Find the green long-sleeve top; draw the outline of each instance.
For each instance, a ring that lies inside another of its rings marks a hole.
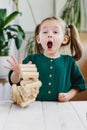
[[[55,58],[49,58],[45,56],[42,54],[36,54],[28,56],[24,59],[23,63],[26,64],[30,61],[32,61],[33,64],[36,64],[38,72],[39,72],[39,79],[41,80],[42,84],[41,89],[40,87],[39,93],[36,99],[36,100],[41,101],[57,101],[58,99],[58,94],[61,92],[68,92],[71,88],[77,89],[81,91],[86,89],[86,83],[84,78],[81,72],[74,59],[70,56],[66,55],[61,55],[60,57],[53,59]],[[9,78],[10,80],[10,76],[9,74]],[[11,84],[11,79],[10,82]]]

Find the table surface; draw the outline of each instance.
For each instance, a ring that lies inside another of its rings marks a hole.
[[[87,101],[72,101],[63,103],[57,102],[40,102],[36,101],[32,103],[27,107],[26,108],[22,108],[17,105],[13,104],[9,102],[0,102],[0,130],[87,130]]]

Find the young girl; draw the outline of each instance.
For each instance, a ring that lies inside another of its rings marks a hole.
[[[36,27],[35,32],[36,44],[36,48],[37,54],[29,55],[23,60],[23,64],[28,64],[26,63],[32,62],[32,64],[36,64],[39,74],[39,79],[40,79],[42,83],[42,87],[41,87],[38,95],[36,99],[38,101],[59,101],[64,102],[68,101],[74,97],[78,92],[86,89],[86,85],[85,80],[76,63],[75,64],[75,60],[79,60],[81,57],[82,53],[81,49],[80,42],[77,30],[74,25],[72,25],[66,26],[65,22],[60,18],[57,19],[56,17],[50,17],[45,19]],[[9,68],[13,71],[10,71],[9,76],[9,80],[10,84],[17,83],[15,84],[19,84],[20,80],[19,74],[20,76],[20,71],[19,64],[22,63],[22,59],[20,56],[20,63],[18,63],[16,59],[12,56],[11,56],[13,60],[13,64],[10,60],[6,60],[9,62],[10,66],[11,67],[6,67]],[[65,55],[61,55],[60,52],[60,47],[68,44],[70,43],[71,55],[73,56]],[[68,30],[70,29],[70,34],[68,34]]]

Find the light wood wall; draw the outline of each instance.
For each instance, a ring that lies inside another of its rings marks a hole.
[[[81,59],[77,62],[86,80],[86,84],[87,82],[87,32],[81,32],[80,35],[81,40],[83,48],[83,54]]]

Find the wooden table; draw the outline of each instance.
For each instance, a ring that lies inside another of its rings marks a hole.
[[[27,107],[26,108],[22,108],[14,104],[8,103],[6,103],[0,102],[0,130],[87,130],[87,101],[72,101],[64,103],[54,102],[34,102]]]

